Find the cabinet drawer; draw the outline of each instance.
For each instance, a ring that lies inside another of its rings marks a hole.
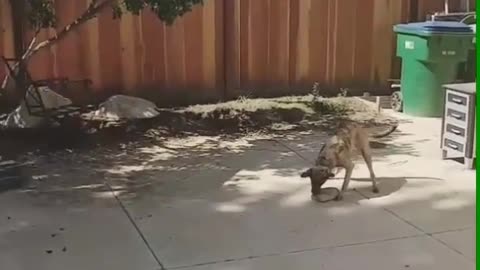
[[[466,112],[461,112],[457,110],[447,107],[445,113],[445,118],[444,116],[445,121],[444,125],[446,126],[448,124],[452,124],[458,127],[465,128],[465,130],[468,126],[468,116]]]
[[[447,101],[454,104],[466,106],[468,103],[468,96],[466,95],[461,94],[457,92],[455,92],[448,90],[447,93]]]
[[[467,143],[467,130],[464,128],[458,126],[451,123],[446,123],[444,129],[444,138],[446,138],[450,140],[458,143],[465,144]]]
[[[447,108],[446,116],[449,118],[455,119],[456,121],[465,122],[466,122],[466,113],[464,112],[460,112],[455,110],[451,108]]]
[[[465,152],[465,148],[464,144],[457,142],[454,141],[450,139],[446,138],[444,140],[444,149],[451,150],[453,150],[459,152],[463,154]]]
[[[456,92],[449,90],[447,90],[446,97],[446,106],[447,108],[451,108],[459,112],[464,112],[464,113],[468,112],[469,99],[468,95],[466,95]]]
[[[449,133],[458,136],[462,138],[465,138],[466,136],[466,130],[464,128],[458,127],[452,124],[448,123],[446,125],[446,133]]]

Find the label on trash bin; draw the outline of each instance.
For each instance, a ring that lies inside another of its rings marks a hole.
[[[443,52],[442,50],[442,55],[443,55],[446,56],[444,55],[452,56],[456,55],[456,51],[448,51],[444,50]]]
[[[408,49],[413,50],[415,48],[414,43],[413,41],[407,41],[409,40],[405,41],[405,49]]]

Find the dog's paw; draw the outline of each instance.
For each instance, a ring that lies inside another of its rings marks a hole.
[[[379,193],[379,191],[378,187],[373,187],[372,189],[373,193]]]
[[[339,193],[341,194],[338,194],[335,198],[336,201],[340,201],[343,200],[343,194]]]

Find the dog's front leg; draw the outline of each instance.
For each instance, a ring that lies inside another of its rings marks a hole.
[[[354,164],[352,163],[348,163],[350,164],[345,165],[345,176],[343,184],[341,189],[336,199],[338,200],[342,200],[343,198],[343,193],[347,190],[352,174],[354,168]]]

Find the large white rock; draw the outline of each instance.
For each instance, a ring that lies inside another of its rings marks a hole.
[[[123,119],[127,119],[131,120],[136,119],[144,119],[156,117],[159,113],[155,104],[147,100],[140,98],[123,95],[117,95],[111,97],[99,106],[99,108],[94,114],[94,118],[107,120],[111,121],[115,121]]]
[[[10,113],[4,121],[0,122],[0,126],[7,128],[36,128],[40,127],[46,123],[45,118],[36,116],[30,115],[24,100],[22,100],[19,106],[15,110]],[[72,104],[71,100],[60,95],[48,88],[49,87],[43,86],[45,87],[39,87],[38,89],[43,101],[45,108],[48,109],[56,108]],[[29,95],[26,95],[26,99],[28,100],[29,104],[37,104],[37,102],[34,98]]]

